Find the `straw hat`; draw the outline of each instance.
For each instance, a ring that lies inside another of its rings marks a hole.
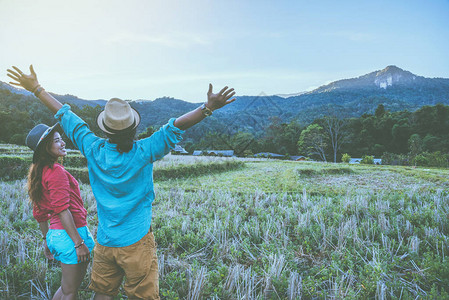
[[[33,158],[33,163],[36,163],[38,159],[37,154],[41,149],[44,144],[44,139],[50,136],[51,137],[53,132],[56,131],[60,131],[60,127],[58,123],[51,127],[50,127],[44,124],[39,124],[34,127],[29,133],[26,138],[26,145],[34,151]]]
[[[97,119],[97,123],[101,130],[107,133],[114,134],[127,129],[134,129],[139,125],[140,121],[140,116],[138,112],[130,106],[127,102],[117,98],[113,98],[107,102],[104,110],[98,115]]]

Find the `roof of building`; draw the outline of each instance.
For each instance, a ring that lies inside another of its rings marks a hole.
[[[296,160],[294,161],[299,160],[306,159],[306,157],[304,156],[290,156],[291,161],[292,160]]]
[[[206,153],[208,155],[215,155],[230,156],[234,156],[234,150],[195,150],[193,153],[193,155],[201,155],[204,153]]]
[[[172,151],[185,154],[189,153],[184,149],[184,148],[177,144],[173,150],[172,148]]]

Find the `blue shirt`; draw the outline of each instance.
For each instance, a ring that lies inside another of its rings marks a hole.
[[[84,121],[71,111],[69,105],[65,104],[55,115],[61,126],[66,134],[74,144],[87,159],[90,183],[97,205],[98,221],[97,240],[99,244],[109,247],[124,247],[135,243],[141,239],[150,229],[152,213],[152,203],[155,196],[153,182],[153,162],[164,157],[182,138],[183,131],[174,126],[174,117],[168,123],[150,137],[134,142],[132,150],[125,153],[119,153],[116,149],[116,145],[111,143],[107,140],[96,136]]]

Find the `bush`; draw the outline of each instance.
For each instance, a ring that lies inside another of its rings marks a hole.
[[[316,170],[312,168],[305,168],[301,169],[297,169],[296,171],[299,175],[306,176],[313,176],[318,174],[317,170]]]
[[[65,169],[78,181],[86,184],[90,183],[88,170],[86,166],[86,168],[82,168],[66,167]]]
[[[418,166],[433,167],[448,168],[449,166],[449,154],[444,154],[439,151],[431,153],[427,152],[424,152],[420,154],[419,154],[414,158],[413,163]]]
[[[344,163],[349,163],[351,159],[351,156],[349,154],[345,153],[346,154],[343,154],[341,161]]]
[[[24,145],[25,143],[26,138],[26,134],[15,134],[10,138],[9,142],[12,144],[19,145]]]
[[[160,181],[172,179],[201,176],[202,175],[217,173],[223,172],[240,168],[244,166],[244,162],[240,161],[224,161],[226,162],[201,163],[186,165],[178,165],[173,167],[158,169],[153,169],[153,177],[155,181],[159,180]],[[86,168],[66,167],[65,169],[69,172],[79,181],[83,183],[90,183],[88,171],[87,166]]]
[[[4,181],[22,179],[26,177],[31,164],[32,164],[32,155],[23,156],[19,156],[3,155],[0,158],[0,180],[6,180]],[[83,156],[79,155],[71,155],[63,158],[63,163],[64,167],[76,178],[85,183],[88,183],[87,162]]]
[[[408,156],[403,154],[384,153],[382,157],[382,163],[392,165],[403,165],[407,166],[412,164],[417,166],[428,167],[449,168],[449,154],[442,153],[439,151],[430,153],[425,152],[418,154],[412,159]]]
[[[425,154],[427,153],[421,153],[423,154],[419,154],[414,158],[413,163],[414,165],[419,166],[428,166],[430,161],[428,155]]]
[[[346,167],[332,167],[330,168],[324,168],[320,169],[312,168],[305,168],[297,169],[296,172],[301,176],[306,176],[327,175],[332,175],[349,174],[353,173],[353,169]]]
[[[63,158],[63,163],[64,167],[79,168],[83,168],[87,167],[87,159],[83,156],[80,154],[76,154],[78,155],[68,155]]]
[[[374,157],[372,156],[367,155],[363,156],[363,157],[360,163],[363,164],[374,164]]]
[[[322,173],[330,175],[341,174],[349,174],[353,173],[353,170],[351,168],[345,167],[337,167],[335,168],[326,168],[322,170]]]
[[[220,162],[206,163],[208,164],[200,163],[188,165],[179,165],[174,167],[159,169],[154,169],[153,174],[154,180],[164,180],[199,176],[208,174],[224,172],[227,171],[240,168],[244,166],[244,162],[235,160],[230,161]]]
[[[408,166],[409,164],[409,157],[406,155],[402,154],[398,154],[386,152],[382,155],[382,164],[387,165],[395,165]]]
[[[22,179],[26,177],[28,172],[29,167],[31,163],[31,157],[6,156],[0,156],[0,179],[5,181],[9,180],[13,180]]]

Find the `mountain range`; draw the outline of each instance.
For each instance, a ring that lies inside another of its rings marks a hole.
[[[425,105],[433,105],[439,103],[449,105],[449,78],[427,78],[419,76],[395,66],[387,66],[386,68],[355,78],[339,80],[326,85],[321,86],[310,92],[298,93],[292,96],[280,95],[237,96],[235,102],[214,113],[206,122],[206,127],[211,128],[218,126],[225,126],[232,132],[237,130],[259,132],[269,125],[272,118],[276,117],[285,122],[295,120],[304,125],[309,123],[318,118],[328,114],[334,114],[341,117],[357,117],[365,113],[373,113],[379,104],[383,104],[388,111],[408,110],[413,111]],[[131,105],[139,111],[142,117],[141,131],[149,126],[159,126],[166,123],[170,117],[176,117],[199,106],[199,104],[172,98],[166,97],[153,100],[130,101]],[[54,95],[59,101],[81,107],[85,105],[94,106],[104,106],[107,100],[84,100],[72,95]],[[16,88],[0,81],[0,89],[6,89],[13,93],[20,94],[26,96],[32,94],[24,90]]]

